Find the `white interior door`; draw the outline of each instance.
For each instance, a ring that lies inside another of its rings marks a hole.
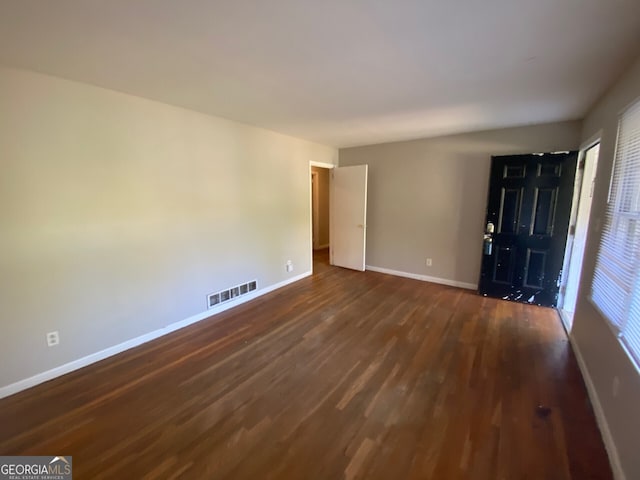
[[[331,264],[337,266],[363,271],[365,271],[367,189],[368,165],[363,165],[358,166],[340,167],[332,169],[331,180],[331,223],[330,232]]]

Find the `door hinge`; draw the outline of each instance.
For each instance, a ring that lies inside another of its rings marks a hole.
[[[561,286],[559,292],[559,293],[563,295],[566,294],[566,286]]]
[[[586,163],[584,158],[580,160],[578,164],[578,170],[584,170],[585,168],[585,163]]]
[[[576,232],[576,227],[575,225],[571,225],[569,228],[568,236],[574,236]]]

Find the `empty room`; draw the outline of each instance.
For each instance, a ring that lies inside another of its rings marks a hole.
[[[338,1],[0,0],[0,479],[228,479],[640,480],[640,3],[636,0]]]

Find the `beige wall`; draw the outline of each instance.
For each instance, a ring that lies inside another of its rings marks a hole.
[[[312,171],[318,174],[318,225],[319,247],[329,246],[330,238],[330,170],[326,168],[321,168],[313,166]]]
[[[336,163],[337,150],[253,127],[82,84],[18,70],[0,69],[0,328],[0,383],[1,387],[205,311],[206,294],[256,278],[262,289],[311,270],[309,161]],[[53,349],[46,346],[45,332],[59,330],[61,344]],[[293,260],[294,272],[286,273],[285,261]]]
[[[433,277],[468,286],[476,285],[479,279],[483,226],[485,215],[491,154],[497,155],[577,149],[579,142],[580,122],[560,123],[499,130],[354,148],[340,149],[340,166],[363,164],[369,164],[367,236],[367,265],[418,275]],[[433,258],[433,267],[426,267],[426,257]]]
[[[640,99],[640,57],[631,69],[598,103],[585,120],[582,135],[583,143],[601,135],[601,146],[596,181],[581,284],[572,332],[573,340],[584,360],[588,376],[592,382],[605,417],[623,469],[628,480],[640,479],[640,456],[638,450],[640,443],[640,372],[633,364],[604,319],[595,309],[588,299],[600,237],[600,227],[603,221],[614,154],[617,129],[618,114],[633,101]],[[613,396],[613,382],[615,377],[619,377],[620,385],[618,396]]]

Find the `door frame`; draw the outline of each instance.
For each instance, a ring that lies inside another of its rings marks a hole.
[[[588,238],[592,204],[593,200],[593,189],[596,179],[600,151],[595,159],[589,160],[586,153],[601,143],[602,130],[581,145],[579,150],[578,165],[584,162],[579,179],[577,168],[576,179],[574,186],[574,198],[570,220],[570,229],[574,229],[574,235],[567,237],[558,305],[557,309],[560,315],[564,327],[568,334],[572,331],[573,315],[582,282],[584,257],[584,248],[580,256],[576,258],[576,242],[575,231],[584,230],[584,237],[580,240],[586,245]],[[577,283],[571,311],[566,310],[568,300],[566,293],[571,271],[577,268],[579,273],[576,279]],[[588,188],[592,191],[589,197],[581,202],[581,195],[584,188]],[[589,207],[589,215],[582,219],[578,216],[580,209]],[[591,178],[587,178],[586,173],[588,169],[592,170]],[[588,166],[587,161],[596,163]]]
[[[314,221],[318,221],[314,219],[313,198],[313,186],[312,188],[313,176],[312,167],[324,168],[330,170],[331,170],[339,165],[330,163],[313,161],[309,161],[309,168],[308,172],[309,184],[309,210],[310,214],[309,231],[309,261],[311,266],[311,270],[313,273],[313,263],[314,239]],[[331,235],[333,228],[333,222],[330,205],[331,205],[331,193],[329,193],[329,212],[330,246],[331,244]]]

